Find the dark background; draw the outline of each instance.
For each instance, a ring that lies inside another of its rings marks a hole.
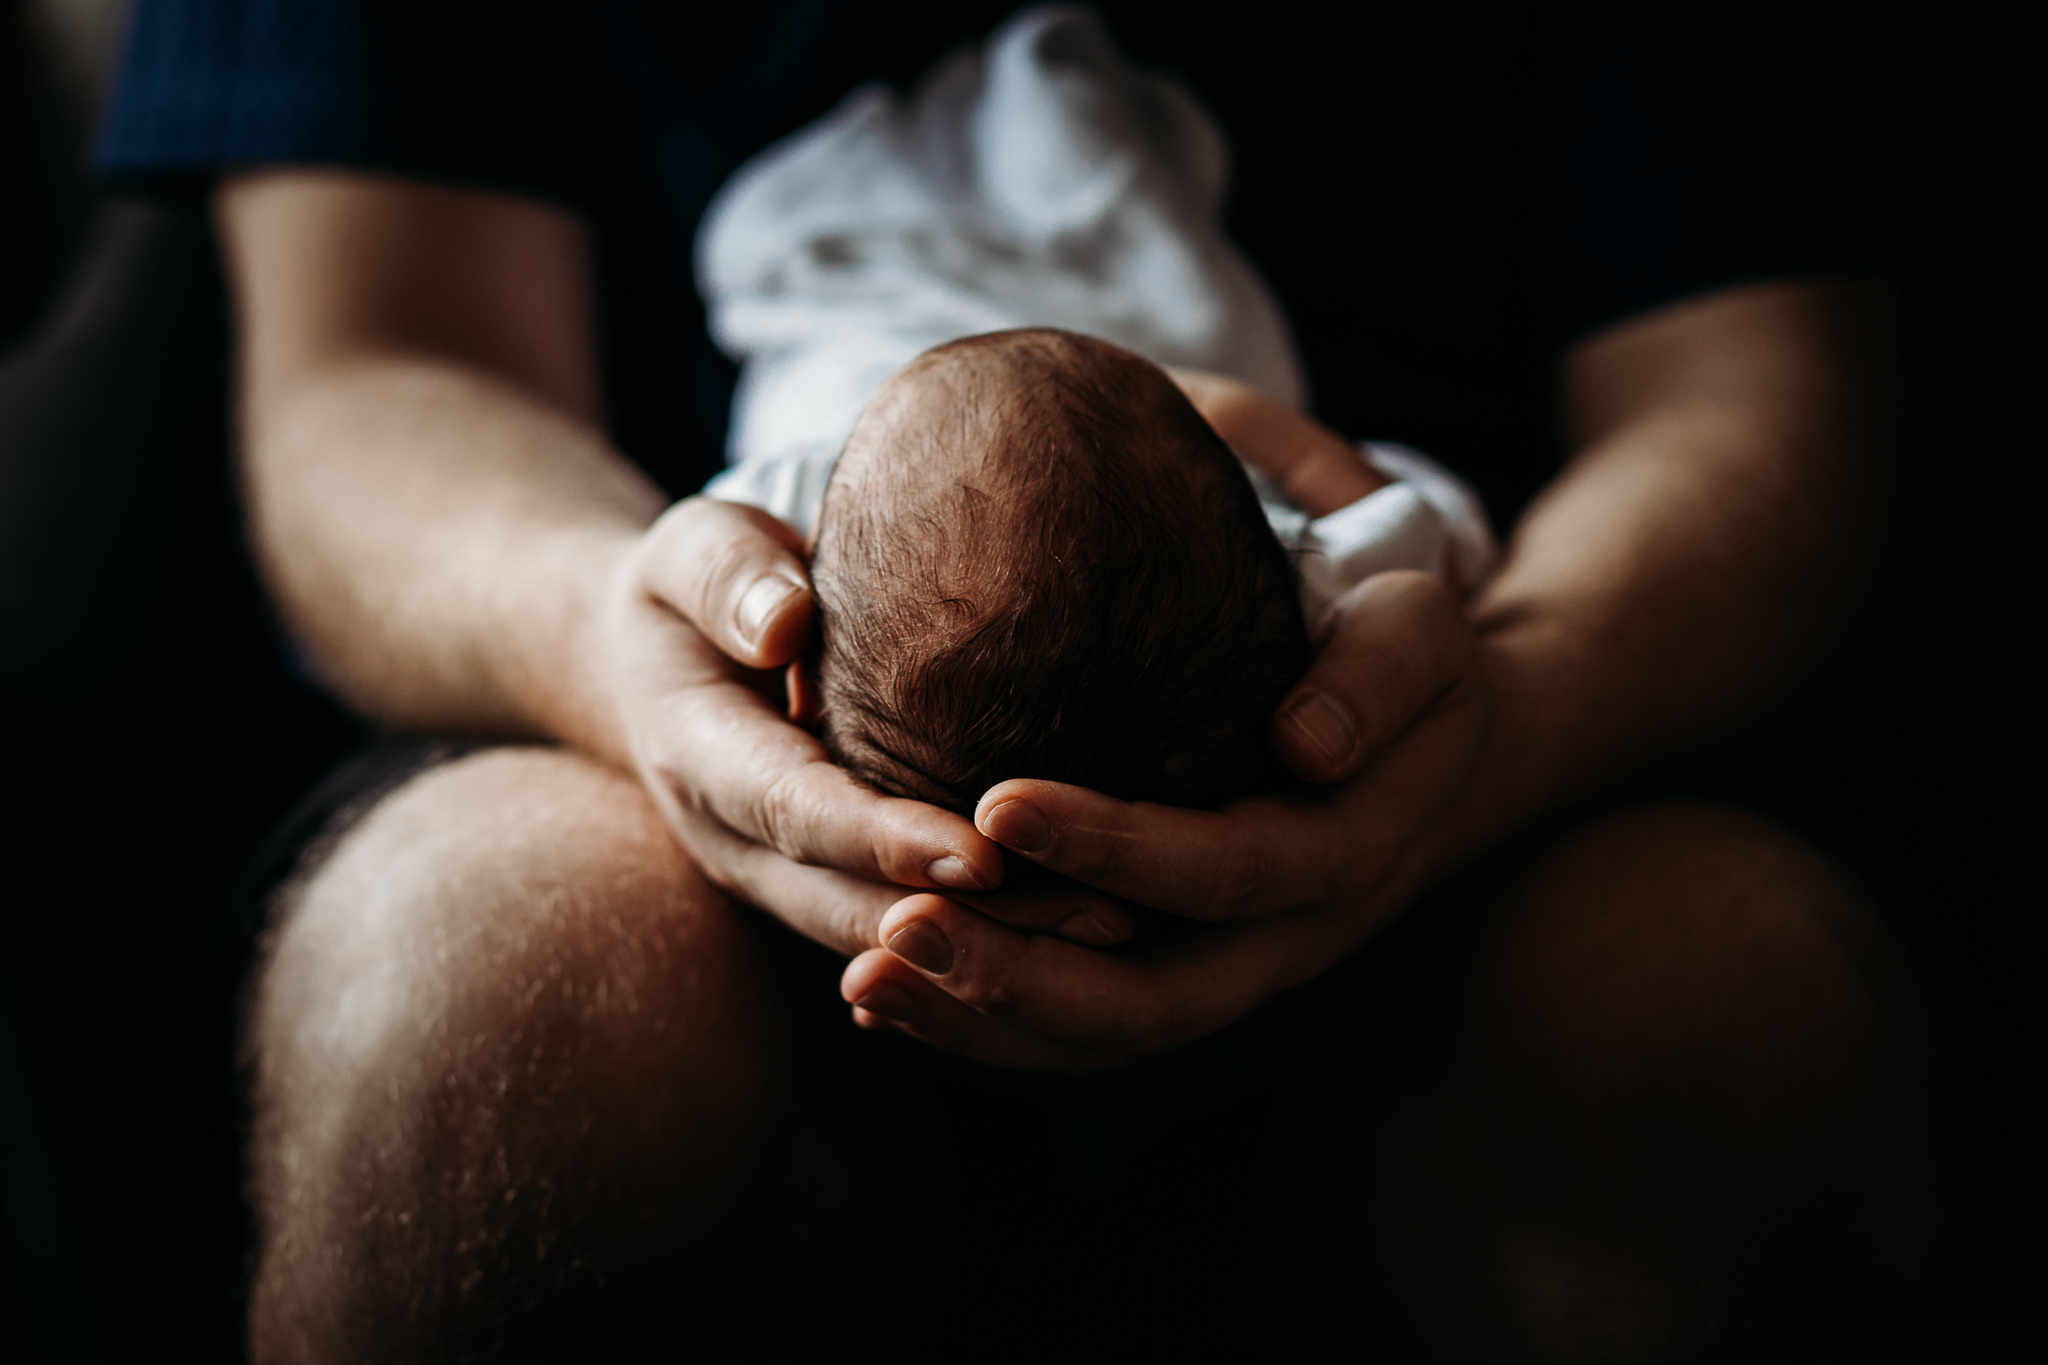
[[[241,553],[225,460],[225,325],[209,237],[191,211],[98,199],[82,171],[96,78],[91,14],[114,6],[0,3],[0,725],[0,1359],[119,1359],[166,1340],[222,1360],[237,1354],[245,1234],[235,1192],[239,1116],[226,1068],[241,951],[216,920],[253,847],[357,731],[285,667]],[[2029,875],[2042,769],[2039,672],[2024,644],[2038,626],[2032,496],[2043,357],[2040,275],[2038,80],[2019,33],[1981,8],[1900,5],[1814,11],[1786,30],[1787,51],[1828,71],[1810,109],[1874,195],[1907,306],[1911,457],[1894,555],[1872,616],[1836,679],[1764,737],[1686,776],[1692,789],[1767,808],[1835,852],[1869,887],[1908,944],[1939,1015],[1953,1079],[1963,1226],[1948,1350],[1953,1359],[2048,1358],[2039,1287],[2048,1281],[2041,1158],[2048,1139],[2035,1094],[2045,1074],[2038,891]],[[104,462],[30,459],[52,447],[113,452]]]

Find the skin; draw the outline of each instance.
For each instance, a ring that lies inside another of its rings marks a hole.
[[[1239,458],[1267,475],[1294,504],[1317,518],[1332,513],[1386,486],[1389,480],[1361,462],[1353,445],[1329,429],[1230,376],[1172,368],[1167,372]]]
[[[1527,823],[1651,765],[1740,731],[1815,674],[1836,646],[1876,563],[1891,481],[1880,392],[1882,304],[1851,286],[1781,286],[1741,290],[1674,307],[1593,338],[1567,357],[1563,389],[1577,455],[1516,529],[1501,568],[1469,605],[1423,574],[1380,574],[1341,601],[1316,665],[1276,713],[1271,740],[1286,767],[1333,790],[1314,802],[1255,797],[1215,814],[1130,805],[1052,782],[1005,782],[982,797],[976,826],[1003,845],[1119,898],[1216,925],[1149,957],[1076,953],[1056,942],[1017,934],[933,895],[905,899],[881,923],[884,944],[908,932],[924,960],[877,949],[853,961],[844,988],[856,1005],[880,991],[891,1009],[867,1013],[941,1045],[1005,1064],[1079,1067],[1152,1053],[1208,1031],[1354,951],[1433,882]],[[906,970],[943,961],[950,947],[956,964],[946,973]],[[1809,506],[1833,513],[1806,525]]]
[[[857,1021],[1000,1066],[1089,1071],[1174,1049],[1348,958],[1476,857],[1545,819],[1550,829],[1488,878],[1417,907],[1458,931],[1416,958],[1400,1027],[1358,1034],[1365,1064],[1346,1136],[1354,1309],[1422,1359],[1791,1359],[1821,1339],[1857,1358],[1910,1358],[1938,1320],[1946,1229],[1941,1082],[1924,1008],[1894,947],[1849,881],[1791,834],[1737,813],[1683,805],[1560,818],[1620,780],[1754,724],[1827,665],[1876,570],[1891,493],[1888,300],[1877,287],[1794,281],[1725,291],[1609,328],[1566,354],[1560,384],[1574,458],[1515,531],[1501,572],[1469,603],[1423,575],[1379,575],[1338,604],[1314,667],[1274,717],[1275,753],[1323,795],[1179,812],[1025,778],[992,789],[972,820],[856,788],[787,717],[777,677],[801,649],[810,609],[800,542],[769,516],[691,498],[671,507],[605,443],[599,419],[586,235],[573,217],[532,203],[363,176],[283,170],[228,181],[218,204],[244,335],[242,411],[252,532],[279,603],[338,689],[365,713],[398,726],[528,736],[560,747],[482,754],[424,775],[371,811],[294,898],[253,1014],[262,1248],[251,1338],[258,1359],[441,1358],[511,1320],[576,1323],[590,1266],[659,1264],[688,1279],[735,1227],[767,1228],[756,1263],[784,1323],[896,1289],[877,1203],[888,1163],[814,1008],[820,990],[771,918],[847,959],[839,983]],[[1065,897],[993,898],[1005,847],[1092,887]],[[1135,905],[1165,913],[1174,930],[1114,953]],[[1198,380],[1190,391],[1226,428],[1247,416]],[[476,1264],[477,1246],[542,1250]],[[449,1101],[479,1084],[498,1104]]]

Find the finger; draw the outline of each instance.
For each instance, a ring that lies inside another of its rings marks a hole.
[[[678,800],[796,862],[835,869],[868,880],[963,890],[990,890],[1002,884],[1002,852],[960,816],[925,803],[882,795],[861,786],[828,759],[821,745],[740,682],[730,681],[681,688],[650,704],[652,720],[637,748],[653,783],[666,787]]]
[[[1215,812],[1123,801],[1072,784],[1025,779],[1002,782],[983,795],[975,814],[975,826],[992,840],[1066,877],[1133,904],[1200,921],[1280,914],[1319,901],[1328,890],[1322,870],[1342,865],[1341,853],[1354,853],[1366,832],[1332,806],[1266,797],[1247,798]]]
[[[766,849],[736,838],[709,822],[698,822],[683,839],[693,858],[711,881],[736,899],[763,910],[813,941],[850,958],[878,944],[878,924],[888,907],[902,897],[902,888],[863,880],[826,869],[799,865]]]
[[[786,523],[757,508],[695,496],[676,503],[650,528],[643,540],[638,564],[642,585],[651,596],[682,615],[729,656],[753,669],[784,666],[802,650],[814,606],[800,535]]]
[[[1022,933],[941,896],[922,894],[896,902],[878,925],[878,937],[888,953],[956,1001],[980,1014],[1047,1041],[1130,1057],[1146,1055],[1172,1045],[1174,1031],[1157,1029],[1165,1009],[1150,993],[1149,984],[1120,956],[1082,948],[1051,936]]]
[[[1326,938],[1354,931],[1338,917],[1318,916],[1225,927],[1191,927],[1153,952],[1102,952],[1043,935],[1020,934],[944,897],[922,894],[899,901],[883,916],[877,931],[888,954],[973,1011],[1046,1042],[1124,1058],[1152,1055],[1212,1031],[1246,1012],[1276,991],[1295,984],[1329,961]]]
[[[864,1028],[897,1032],[987,1065],[1013,1069],[1073,1073],[1098,1070],[1129,1060],[1045,1040],[982,1014],[947,996],[885,950],[873,950],[853,959],[842,975],[842,995],[853,1007],[853,1019]]]
[[[1268,734],[1275,755],[1292,774],[1316,783],[1337,783],[1355,774],[1463,677],[1471,656],[1471,635],[1454,594],[1436,576],[1399,570],[1370,577],[1338,603],[1334,629],[1312,667],[1275,712]]]
[[[901,887],[794,862],[774,850],[738,835],[716,820],[682,803],[673,791],[652,782],[647,786],[663,817],[700,871],[717,887],[735,899],[765,911],[807,937],[848,956],[877,945],[880,915],[904,894]]]
[[[1077,885],[999,891],[990,893],[954,892],[955,897],[995,921],[1021,931],[1053,934],[1075,943],[1102,949],[1129,941],[1137,933],[1138,921],[1134,908],[1091,888]]]
[[[677,615],[650,600],[633,606],[643,619],[631,636],[639,651],[633,663],[643,700],[632,715],[635,763],[649,787],[798,862],[833,868],[865,879],[964,890],[990,890],[1002,883],[1001,851],[957,814],[918,802],[883,796],[859,785],[828,759],[821,745],[750,684],[765,674],[743,670]]]

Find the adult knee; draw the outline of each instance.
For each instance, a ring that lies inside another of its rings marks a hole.
[[[1460,945],[1442,956],[1409,1046],[1387,1054],[1398,1119],[1365,1123],[1378,1152],[1366,1199],[1388,1225],[1439,1239],[1435,1255],[1472,1263],[1467,1322],[1514,1320],[1515,1330],[1483,1351],[1498,1358],[1797,1359],[1812,1351],[1875,1359],[1909,1355],[1935,1326],[1945,1271],[1946,1221],[1943,1085],[1930,1020],[1902,958],[1855,886],[1810,846],[1768,822],[1733,811],[1674,804],[1626,812],[1587,824],[1532,857],[1476,907]]]
[[[1803,1125],[1831,1126],[1831,1108],[1899,1080],[1925,1081],[1933,1064],[1932,1033],[1923,1002],[1895,945],[1858,889],[1816,849],[1779,827],[1746,812],[1673,804],[1632,810],[1590,823],[1545,849],[1496,890],[1479,918],[1479,944],[1464,984],[1472,1003],[1485,1006],[1468,1020],[1469,1042],[1542,1089],[1586,1098],[1645,1095],[1679,1076],[1707,1097],[1733,1140],[1788,1140]]]
[[[429,772],[377,806],[298,892],[260,984],[248,1038],[258,1115],[253,1174],[263,1239],[251,1335],[260,1359],[431,1358],[440,1353],[492,1354],[490,1335],[545,1352],[605,1322],[593,1300],[606,1295],[623,1310],[633,1274],[686,1274],[745,1180],[750,1141],[770,1103],[779,1029],[757,927],[702,882],[632,783],[574,757],[545,751],[490,751]]]

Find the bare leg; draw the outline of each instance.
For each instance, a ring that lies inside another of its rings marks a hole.
[[[859,1115],[819,1116],[834,1100],[790,997],[789,943],[759,916],[735,909],[694,873],[633,783],[571,755],[543,750],[497,750],[429,771],[383,802],[334,850],[283,925],[251,1019],[257,1117],[253,1168],[262,1242],[250,1328],[257,1361],[555,1358],[658,1336],[703,1341],[719,1332],[722,1262],[760,1259],[790,1279],[771,1328],[801,1326],[807,1308],[829,1311],[812,1279],[851,1293],[859,1279],[842,1268],[802,1265],[801,1238],[777,1231],[771,1192],[802,1172],[809,1218],[864,1227]],[[758,1256],[738,1239],[766,1219],[776,1257]],[[791,1146],[788,1133],[831,1134],[809,1151]],[[843,1028],[828,980],[817,992]]]
[[[1873,912],[1838,872],[1798,839],[1754,817],[1699,807],[1663,806],[1602,819],[1553,844],[1491,892],[1463,938],[1413,988],[1403,1020],[1376,1048],[1375,1077],[1356,1113],[1355,1286],[1384,1331],[1418,1359],[1453,1361],[1907,1360],[1925,1354],[1939,1318],[1948,1246],[1944,1082],[1925,1005]]]
[[[284,929],[253,1020],[259,1108],[256,1181],[264,1238],[251,1331],[258,1360],[555,1357],[658,1329],[683,1342],[720,1336],[720,1303],[752,1333],[720,1354],[774,1353],[773,1330],[821,1344],[837,1310],[868,1295],[890,1261],[874,1127],[824,1055],[792,981],[790,944],[697,879],[629,782],[563,754],[501,750],[430,773],[385,802],[333,855]],[[1945,1233],[1939,1075],[1922,1006],[1869,911],[1830,866],[1789,836],[1747,816],[1666,807],[1600,821],[1553,845],[1493,893],[1392,1014],[1355,1119],[1355,1285],[1380,1327],[1423,1360],[1668,1360],[1910,1356],[1938,1311]],[[745,1265],[751,1285],[717,1279],[717,1263]],[[832,1025],[845,1028],[825,984],[816,992]]]

